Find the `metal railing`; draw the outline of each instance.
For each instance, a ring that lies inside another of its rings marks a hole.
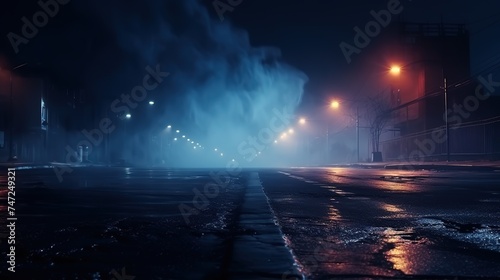
[[[482,159],[493,160],[500,159],[500,116],[490,118],[475,121],[465,122],[459,125],[450,126],[449,136],[450,144],[450,160]],[[441,126],[436,128],[406,135],[394,139],[386,140],[381,142],[381,149],[384,155],[385,160],[389,161],[402,160],[420,160],[425,161],[442,160],[446,160],[446,141],[444,141],[442,136],[445,132],[445,126]]]

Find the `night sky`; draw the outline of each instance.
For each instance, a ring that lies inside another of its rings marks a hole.
[[[271,45],[279,47],[282,51],[285,59],[293,65],[306,72],[310,78],[309,93],[312,97],[317,91],[326,91],[337,82],[336,78],[348,65],[340,50],[339,45],[341,41],[351,42],[354,35],[353,27],[358,26],[362,27],[373,18],[368,13],[372,10],[378,11],[386,8],[389,1],[358,0],[350,1],[281,1],[244,1],[232,13],[228,12],[226,18],[248,31],[253,43],[260,45]],[[415,1],[401,0],[401,5],[405,8],[398,19],[405,21],[424,23],[437,23],[466,24],[471,36],[471,68],[473,74],[499,61],[498,51],[500,47],[500,2],[495,0],[485,1],[435,1],[427,0]]]
[[[255,46],[272,46],[281,50],[284,61],[303,71],[309,77],[308,96],[313,96],[315,91],[325,90],[335,84],[337,74],[347,67],[339,46],[339,42],[352,40],[354,26],[364,26],[371,18],[370,11],[385,9],[389,1],[383,0],[325,1],[315,0],[311,1],[299,0],[292,1],[278,0],[271,1],[257,0],[243,0],[232,10],[224,13],[223,20],[248,32],[251,44]],[[29,44],[20,46],[21,51],[13,57],[19,61],[32,60],[34,56],[38,62],[65,73],[72,81],[91,80],[109,71],[94,67],[99,61],[108,60],[115,64],[127,56],[127,50],[122,46],[118,46],[111,25],[114,17],[125,20],[123,27],[134,33],[134,19],[140,19],[144,25],[157,26],[156,15],[148,15],[148,9],[153,6],[155,1],[127,1],[127,5],[113,1],[106,2],[73,0],[61,7],[61,11],[49,22]],[[498,57],[496,50],[500,49],[498,37],[500,33],[500,2],[494,0],[484,1],[460,1],[402,0],[403,11],[397,18],[408,21],[430,23],[441,22],[467,24],[471,34],[472,73],[497,61]],[[29,17],[40,8],[35,1],[21,0],[2,4],[1,31],[3,36],[2,49],[12,51],[6,35],[10,32],[19,31],[22,24],[20,17],[25,16]],[[158,11],[167,21],[182,24],[189,24],[190,20],[178,18],[180,14]],[[207,8],[207,14],[215,20],[220,20],[212,0],[204,0],[200,2]],[[154,42],[154,32],[162,32],[154,27],[144,32],[152,31],[149,38]],[[74,65],[71,75],[59,69],[65,69]]]

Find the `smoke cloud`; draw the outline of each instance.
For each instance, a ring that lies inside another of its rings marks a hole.
[[[162,108],[155,108],[154,118],[136,127],[135,133],[170,124],[205,147],[205,151],[200,161],[200,155],[181,148],[172,149],[169,156],[178,164],[194,163],[203,165],[214,164],[224,164],[224,160],[215,159],[214,147],[227,154],[226,161],[231,157],[242,160],[237,150],[239,144],[249,136],[256,136],[260,129],[268,126],[273,114],[273,109],[296,108],[300,103],[307,78],[305,74],[282,62],[280,52],[277,48],[252,46],[247,32],[232,26],[229,20],[221,22],[196,0],[147,1],[124,5],[119,1],[86,1],[80,9],[99,22],[112,38],[104,38],[113,41],[118,49],[107,53],[119,53],[128,62],[106,63],[106,80],[94,78],[96,90],[119,88],[124,91],[129,80],[133,81],[129,86],[136,84],[142,76],[135,69],[143,70],[146,65],[160,65],[162,70],[171,74],[154,93],[155,102]],[[128,137],[133,147],[143,147],[143,154],[152,153],[139,137]],[[129,157],[138,156],[131,152]]]

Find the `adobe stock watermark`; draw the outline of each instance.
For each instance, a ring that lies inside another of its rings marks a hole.
[[[69,4],[70,0],[41,0],[37,2],[41,9],[33,14],[31,20],[24,16],[20,19],[23,24],[21,28],[21,35],[13,32],[10,32],[6,35],[16,55],[19,51],[19,46],[22,44],[28,44],[30,39],[33,39],[38,33],[40,28],[44,27],[49,23],[49,18],[53,18],[59,13],[60,9],[60,5],[64,5]]]
[[[134,280],[136,277],[132,275],[128,275],[124,266],[121,270],[121,273],[120,273],[114,269],[110,271],[109,275],[110,274],[114,276],[111,280]]]
[[[212,4],[218,16],[221,21],[224,21],[224,13],[229,12],[234,12],[232,11],[244,1],[242,0],[213,0]]]
[[[230,176],[238,176],[242,169],[237,161],[229,161],[226,166],[225,170],[217,172],[210,172],[210,177],[214,180],[205,184],[202,191],[197,188],[193,188],[194,196],[192,200],[192,206],[185,203],[181,203],[178,207],[181,214],[185,222],[188,226],[190,223],[189,217],[193,215],[198,215],[202,211],[207,210],[210,204],[210,199],[214,199],[220,194],[221,190],[226,188],[230,186],[233,187],[238,186],[234,184]]]
[[[238,149],[239,154],[243,156],[247,161],[251,162],[257,157],[259,153],[265,150],[269,145],[273,143],[279,134],[285,131],[290,124],[294,117],[293,113],[291,108],[284,108],[281,112],[275,108],[273,111],[274,115],[269,122],[268,127],[262,129],[258,132],[257,136],[249,136],[246,141],[239,144]]]
[[[370,11],[370,14],[374,19],[365,24],[364,30],[357,26],[353,29],[355,32],[353,40],[353,44],[346,43],[345,41],[342,41],[339,46],[348,64],[350,64],[352,60],[351,56],[354,54],[360,54],[362,50],[367,47],[370,43],[372,38],[378,36],[383,28],[387,27],[390,23],[392,19],[393,15],[397,15],[401,13],[404,9],[399,0],[389,0],[387,4],[387,9],[383,9],[377,12],[373,10]]]
[[[155,69],[148,66],[144,69],[148,72],[144,76],[142,80],[142,84],[133,87],[129,94],[121,94],[120,98],[115,99],[110,106],[111,112],[120,115],[123,120],[127,114],[129,114],[131,109],[135,109],[138,105],[138,103],[146,99],[148,92],[156,89],[170,73],[160,71],[160,65],[158,64]],[[105,117],[99,121],[99,127],[91,130],[83,129],[81,132],[85,138],[77,143],[76,147],[83,146],[88,147],[88,155],[92,153],[93,147],[99,146],[103,142],[105,134],[111,134],[116,128],[111,118]],[[69,145],[65,147],[66,153],[66,164],[76,164],[80,163],[78,152]],[[74,170],[69,166],[63,166],[61,167],[55,166],[54,171],[60,183],[63,179],[62,176],[66,173],[70,173]]]
[[[474,94],[464,98],[462,104],[453,103],[452,108],[447,109],[443,115],[443,119],[448,118],[448,123],[451,130],[459,129],[464,120],[469,118],[473,112],[477,111],[480,107],[480,103],[486,101],[496,90],[496,88],[500,87],[500,81],[493,81],[493,74],[489,74],[486,79],[482,76],[478,76],[479,85],[475,89]],[[431,155],[435,152],[437,144],[442,144],[447,140],[446,135],[446,130],[441,128],[435,128],[431,133],[431,137],[421,141],[417,139],[413,141],[418,148],[409,153],[408,164],[403,167],[411,169],[415,167],[411,162],[415,162],[422,163],[426,157]],[[402,155],[400,159],[405,160]]]
[[[226,165],[226,169],[217,173],[211,172],[210,177],[214,180],[203,186],[203,191],[197,188],[193,188],[194,196],[192,200],[192,206],[185,203],[179,204],[178,208],[186,223],[190,224],[190,216],[199,214],[202,211],[207,209],[210,205],[210,199],[216,198],[220,193],[221,189],[225,189],[229,186],[237,186],[230,178],[240,175],[242,169],[240,165],[237,161],[230,160]],[[260,130],[257,137],[248,137],[247,141],[241,142],[238,146],[238,153],[249,162],[253,161],[257,156],[259,152],[265,150],[266,145],[273,143],[276,135],[286,129],[287,125],[289,125],[294,118],[291,108],[286,107],[279,111],[276,107],[273,111],[274,115],[269,122],[269,127]]]

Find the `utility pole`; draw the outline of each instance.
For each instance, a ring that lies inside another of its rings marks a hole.
[[[359,144],[360,145],[359,124],[359,105],[357,105],[356,108],[356,132],[357,150],[357,157],[356,157],[358,164],[360,160],[359,158],[360,148]]]
[[[446,161],[449,162],[450,160],[450,142],[449,131],[448,112],[448,107],[447,88],[447,80],[448,79],[444,78],[444,100],[445,108],[444,113],[445,111],[445,120],[446,140]]]
[[[326,141],[326,164],[330,163],[329,162],[329,125],[327,121]]]

